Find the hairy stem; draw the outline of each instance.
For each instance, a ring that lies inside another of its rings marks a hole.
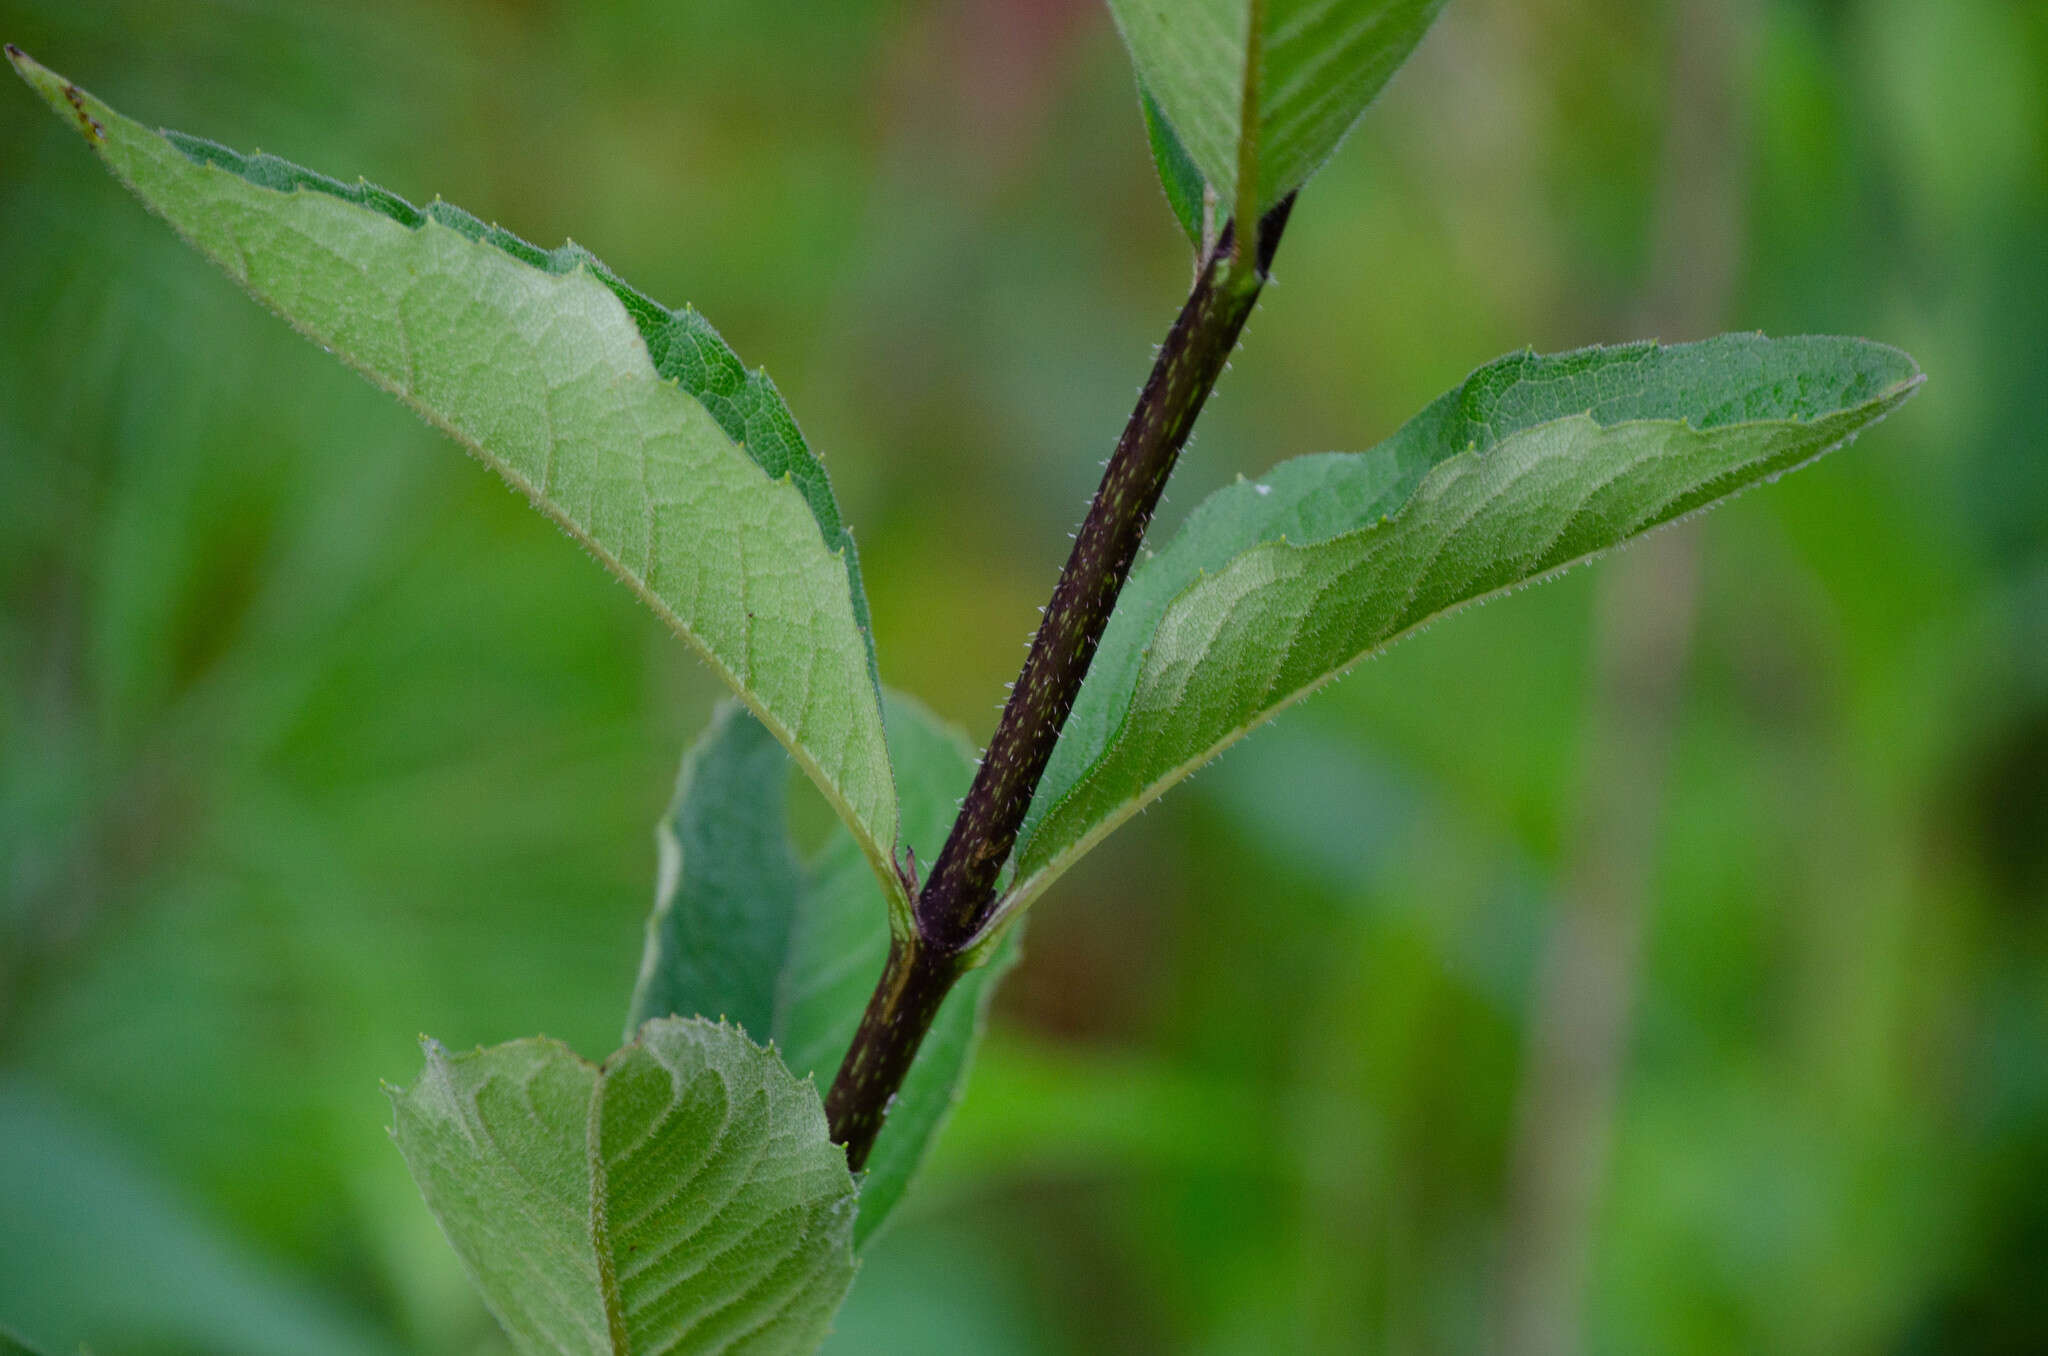
[[[963,959],[995,909],[997,878],[1010,853],[1171,471],[1260,294],[1292,206],[1292,194],[1258,223],[1256,258],[1250,268],[1237,258],[1232,226],[1227,225],[1209,253],[1112,455],[970,790],[915,905],[915,936],[899,938],[825,1104],[834,1139],[846,1145],[851,1167],[859,1170],[941,1001],[966,967]]]
[[[833,1139],[846,1146],[850,1168],[857,1172],[863,1167],[890,1107],[943,1000],[966,968],[958,954],[945,954],[912,938],[894,937],[886,966],[826,1099],[825,1108]]]
[[[953,951],[973,941],[994,901],[996,879],[1011,850],[1173,466],[1259,295],[1272,254],[1269,248],[1250,270],[1234,259],[1233,228],[1226,226],[1161,350],[1098,488],[967,797],[916,903],[917,928],[924,941]],[[1276,245],[1291,202],[1271,212],[1264,234]]]

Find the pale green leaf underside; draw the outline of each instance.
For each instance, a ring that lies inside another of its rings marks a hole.
[[[660,827],[661,875],[627,1028],[670,1013],[723,1018],[777,1047],[791,1069],[824,1085],[834,1077],[888,952],[888,911],[853,839],[839,831],[811,864],[798,863],[786,836],[789,760],[759,724],[734,704],[726,704],[684,759],[674,802]],[[996,981],[1015,955],[1013,947],[964,979],[929,1032],[863,1173],[856,1245],[865,1244],[897,1204],[961,1089]],[[940,846],[974,769],[971,744],[915,701],[891,693],[888,726],[901,798],[903,839],[927,862]]]
[[[1164,550],[1133,572],[1030,812],[1006,915],[1020,907],[1101,836],[1257,724],[1350,666],[1449,610],[1555,572],[1822,455],[1901,404],[1922,381],[1910,357],[1868,340],[1737,335],[1674,348],[1642,343],[1548,357],[1518,354],[1485,366],[1370,453],[1303,456],[1210,497]]]
[[[1239,164],[1255,163],[1261,212],[1305,182],[1323,162],[1427,32],[1445,0],[1109,0],[1144,90],[1150,94],[1226,210],[1236,202]],[[1251,154],[1241,146],[1247,75],[1257,82]],[[1248,39],[1254,14],[1260,20],[1259,62],[1247,72]]]
[[[429,1041],[424,1074],[411,1088],[394,1093],[394,1138],[448,1238],[517,1349],[532,1356],[695,1356],[699,1353],[763,1356],[814,1351],[852,1280],[855,1189],[841,1149],[830,1142],[817,1090],[731,1026],[671,1018],[645,1026],[637,1039],[597,1068],[552,1040],[530,1039],[451,1056]]]
[[[897,815],[858,564],[823,472],[765,376],[747,373],[701,317],[654,306],[573,245],[545,253],[442,203],[420,210],[369,184],[343,185],[266,156],[244,157],[205,142],[146,129],[22,56],[15,67],[87,139],[121,181],[267,306],[425,416],[498,471],[626,582],[694,647],[788,748],[859,835],[874,871],[889,883]]]

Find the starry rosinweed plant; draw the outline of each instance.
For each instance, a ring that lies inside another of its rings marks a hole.
[[[448,1238],[515,1347],[528,1353],[809,1352],[823,1340],[867,1243],[901,1198],[962,1082],[988,1000],[1031,902],[1110,830],[1279,710],[1444,613],[1549,575],[1824,455],[1908,400],[1923,379],[1907,354],[1860,338],[1733,336],[1674,346],[1642,343],[1491,361],[1368,452],[1301,456],[1215,493],[1135,569],[1147,525],[1184,444],[1258,300],[1303,187],[1429,28],[1443,0],[1110,0],[1136,71],[1140,115],[1166,195],[1196,252],[1195,278],[1112,454],[985,753],[880,680],[857,553],[823,467],[768,376],[748,369],[702,316],[650,300],[578,246],[543,250],[469,214],[136,123],[10,46],[12,65],[145,204],[267,306],[465,446],[598,558],[687,642],[733,691],[687,755],[660,831],[659,881],[620,1048],[596,1063],[544,1038],[454,1054],[429,1041],[419,1079],[392,1094],[395,1142]],[[784,808],[791,759],[838,815],[833,836],[807,861],[789,844]]]

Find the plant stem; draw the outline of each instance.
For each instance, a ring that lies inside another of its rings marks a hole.
[[[824,1104],[833,1139],[846,1147],[850,1169],[861,1170],[887,1114],[944,999],[967,968],[958,953],[947,955],[912,938],[895,937],[882,975]]]
[[[968,967],[966,957],[996,905],[996,885],[1171,471],[1260,294],[1291,209],[1292,194],[1260,221],[1252,268],[1237,258],[1232,224],[1224,226],[1163,346],[1102,479],[970,790],[915,905],[915,936],[895,938],[887,965],[825,1103],[832,1134],[856,1171],[863,1166],[887,1110],[947,992]]]

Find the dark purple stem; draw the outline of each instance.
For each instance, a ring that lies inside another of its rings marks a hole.
[[[1260,294],[1293,204],[1290,194],[1260,221],[1253,268],[1237,259],[1232,226],[1224,227],[1164,344],[1104,474],[970,790],[915,904],[915,936],[895,938],[887,965],[825,1103],[834,1139],[846,1145],[850,1166],[859,1171],[939,1006],[967,966],[965,958],[996,904],[996,885],[1174,465]]]

